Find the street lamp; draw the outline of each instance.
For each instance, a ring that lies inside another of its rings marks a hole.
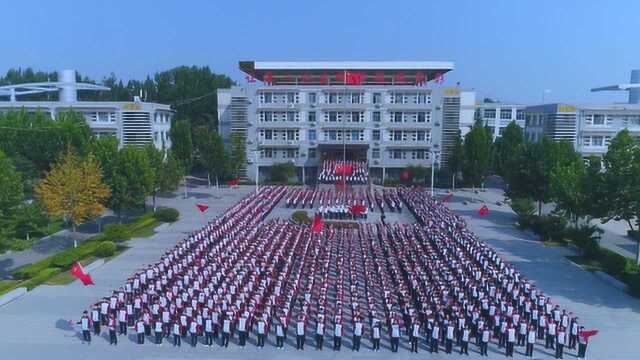
[[[434,181],[435,169],[436,159],[439,155],[441,151],[432,150],[430,151],[431,155],[432,162],[431,171],[431,191],[430,191],[432,198],[434,195]]]
[[[258,148],[254,148],[256,149],[252,149],[254,156],[255,166],[256,170],[255,175],[255,179],[256,195],[259,191],[259,159],[260,149]]]

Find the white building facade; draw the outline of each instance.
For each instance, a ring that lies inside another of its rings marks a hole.
[[[236,86],[218,91],[218,120],[219,132],[228,143],[234,133],[245,141],[248,156],[245,177],[254,180],[258,169],[261,174],[277,163],[292,162],[298,170],[298,176],[306,182],[312,182],[322,161],[328,159],[366,160],[373,178],[382,182],[387,176],[397,176],[401,170],[411,165],[430,166],[444,166],[455,136],[460,129],[465,134],[473,124],[475,93],[463,91],[457,88],[443,88],[432,86],[434,79],[439,79],[454,66],[449,62],[241,62],[240,67],[249,78],[261,81],[260,85]]]
[[[169,133],[174,112],[169,105],[145,102],[135,99],[129,102],[77,101],[77,91],[108,91],[108,88],[91,84],[76,83],[74,70],[64,70],[59,73],[60,82],[10,85],[0,87],[0,112],[16,111],[39,112],[54,119],[61,114],[72,110],[83,115],[87,123],[96,136],[114,136],[119,139],[120,146],[153,144],[158,149],[171,147]],[[59,92],[59,101],[20,101],[19,96],[43,92],[55,92]],[[7,101],[2,101],[2,97],[8,97]]]
[[[510,123],[514,121],[524,130],[525,126],[525,105],[494,102],[492,103],[480,103],[476,105],[476,119],[482,120],[483,125],[487,127],[490,131],[494,141],[503,134],[504,130]]]

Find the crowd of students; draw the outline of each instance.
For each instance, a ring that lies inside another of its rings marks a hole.
[[[319,182],[325,184],[335,184],[336,182],[344,180],[346,184],[368,184],[369,178],[369,173],[368,166],[366,161],[350,160],[343,161],[341,160],[325,160],[323,162],[318,175]]]
[[[340,351],[344,341],[354,351],[359,351],[362,345],[378,352],[382,344],[394,353],[405,343],[412,353],[423,349],[468,354],[471,344],[486,356],[489,346],[504,351],[507,356],[513,356],[515,348],[522,347],[526,356],[532,356],[534,347],[554,348],[556,358],[561,358],[566,349],[578,349],[578,357],[584,357],[588,340],[577,317],[560,307],[466,228],[465,221],[419,189],[400,189],[391,193],[416,217],[416,223],[363,223],[357,228],[339,229],[327,226],[318,232],[284,219],[263,220],[278,202],[297,189],[289,187],[265,187],[257,194],[251,194],[226,212],[180,242],[156,263],[136,273],[109,297],[95,304],[81,319],[84,339],[90,342],[91,332],[99,334],[103,325],[108,327],[112,343],[116,344],[118,335],[133,327],[141,344],[148,338],[160,345],[170,337],[174,346],[180,346],[183,338],[193,346],[218,344],[227,348],[232,338],[242,347],[254,336],[257,347],[264,347],[267,339],[274,339],[276,347],[283,348],[288,335],[295,336],[297,350],[304,350],[309,335],[316,349],[323,349],[325,340],[330,340],[333,351]]]
[[[301,209],[312,209],[335,206],[342,206],[347,207],[358,204],[364,205],[371,212],[402,212],[403,205],[397,189],[374,189],[363,187],[356,188],[336,189],[305,188],[302,187],[298,188],[291,188],[284,197],[284,203],[286,208]]]

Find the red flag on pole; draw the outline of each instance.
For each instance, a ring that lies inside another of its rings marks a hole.
[[[364,80],[365,74],[361,72],[346,72],[346,84],[351,85],[360,85],[362,84]]]
[[[200,203],[196,204],[196,206],[199,210],[199,211],[203,213],[207,211],[209,207],[208,205],[204,204],[198,204]]]
[[[239,184],[239,180],[237,177],[236,179],[232,179],[227,181],[227,185],[232,186],[230,187],[237,186]]]
[[[449,193],[443,197],[442,200],[443,204],[445,202],[447,202],[452,198],[453,194],[454,193]]]
[[[385,75],[383,71],[376,71],[374,75],[374,82],[378,84],[382,84],[385,83]]]
[[[321,232],[323,224],[322,225],[322,220],[320,214],[316,213],[314,219],[313,223],[311,227],[312,232],[316,232],[317,233]]]
[[[400,175],[401,179],[405,181],[409,179],[410,178],[410,174],[409,170],[405,170],[403,171],[402,171]]]
[[[335,174],[338,175],[352,175],[353,171],[353,166],[350,164],[346,165],[337,165],[335,168]]]
[[[319,81],[321,85],[329,85],[329,78],[327,74],[321,74],[319,78]]]
[[[82,282],[85,286],[90,285],[96,285],[93,281],[91,276],[87,273],[84,270],[80,263],[76,261],[77,262],[74,262],[70,271],[73,276],[82,281]]]
[[[483,216],[485,216],[489,214],[489,210],[487,206],[488,205],[483,205],[478,211],[478,215]]]
[[[422,72],[417,72],[415,76],[415,85],[420,86],[421,86],[425,85],[426,81],[426,77],[424,73]]]
[[[592,330],[587,330],[581,331],[579,332],[579,336],[584,337],[589,337],[594,336],[598,334],[598,330],[594,329]]]
[[[357,205],[352,205],[349,209],[351,213],[355,215],[359,215],[364,214],[364,213],[366,209],[365,205],[361,204],[355,204]]]
[[[269,71],[265,73],[263,77],[263,82],[268,85],[271,85],[273,81],[273,75],[271,71]]]

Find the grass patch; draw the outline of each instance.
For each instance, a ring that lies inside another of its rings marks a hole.
[[[155,233],[154,229],[162,223],[154,218],[152,213],[147,213],[134,222],[130,224],[130,233],[131,237],[149,237],[154,235]]]
[[[44,283],[50,285],[66,285],[71,283],[77,279],[71,275],[70,270],[67,270],[51,278]],[[105,263],[113,259],[129,248],[129,247],[122,245],[118,245],[115,253],[111,256],[103,259]],[[87,258],[80,261],[83,266],[86,266],[90,264],[99,259],[100,258],[95,256],[91,256]]]
[[[566,256],[566,258],[588,271],[604,271],[603,268],[599,262],[595,260],[589,259],[585,257],[581,256]]]
[[[3,294],[12,290],[16,288],[18,283],[21,281],[17,280],[0,280],[0,294]]]

